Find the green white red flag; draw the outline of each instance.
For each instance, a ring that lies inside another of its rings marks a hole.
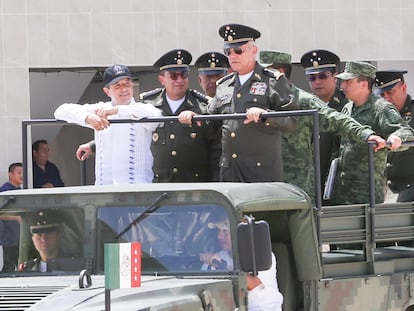
[[[105,288],[108,289],[124,288],[139,287],[141,284],[141,260],[142,256],[141,243],[137,242],[131,243],[109,243],[105,244],[104,249],[105,282]]]

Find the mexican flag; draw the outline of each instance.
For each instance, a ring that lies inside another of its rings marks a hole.
[[[141,283],[141,243],[137,242],[132,243],[108,243],[104,245],[104,255],[105,277],[105,288],[110,289],[140,287]]]

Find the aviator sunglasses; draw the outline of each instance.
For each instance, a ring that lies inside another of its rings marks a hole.
[[[242,46],[235,46],[237,47],[228,48],[224,48],[224,53],[227,57],[228,56],[231,54],[231,49],[235,54],[240,55],[246,50],[244,50],[240,47]]]
[[[188,71],[184,71],[180,72],[169,71],[169,75],[171,79],[175,81],[176,80],[177,80],[180,75],[183,80],[188,78],[189,74],[189,72]]]
[[[311,74],[310,74],[306,76],[309,81],[313,82],[317,79],[324,80],[331,76],[331,75],[327,73],[329,72],[319,72],[321,73]]]

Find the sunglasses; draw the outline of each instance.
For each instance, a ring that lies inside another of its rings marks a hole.
[[[331,75],[327,73],[329,72],[320,72],[322,73],[312,74],[306,76],[308,80],[312,82],[316,81],[316,79],[324,80],[331,76]]]
[[[244,50],[240,47],[242,46],[235,46],[237,47],[229,48],[224,48],[224,53],[227,57],[228,56],[231,54],[231,49],[235,54],[240,55],[246,50]]]
[[[169,72],[169,76],[173,81],[177,80],[180,75],[183,80],[188,78],[189,76],[189,72],[185,71],[181,72]]]

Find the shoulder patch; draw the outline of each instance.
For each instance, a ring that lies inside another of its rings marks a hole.
[[[193,89],[189,89],[189,92],[195,96],[195,97],[203,102],[207,102],[206,103],[212,98],[208,96],[207,96],[202,93],[198,91]]]
[[[161,88],[157,88],[146,92],[141,93],[139,96],[140,99],[143,100],[148,98],[154,95],[157,95],[162,92],[163,89]]]
[[[229,80],[229,79],[234,77],[235,76],[235,72],[231,72],[233,73],[230,73],[216,81],[216,85],[220,85],[221,84],[225,81]]]
[[[276,79],[277,80],[282,76],[285,74],[275,69],[268,68],[264,68],[264,73],[269,76]]]

